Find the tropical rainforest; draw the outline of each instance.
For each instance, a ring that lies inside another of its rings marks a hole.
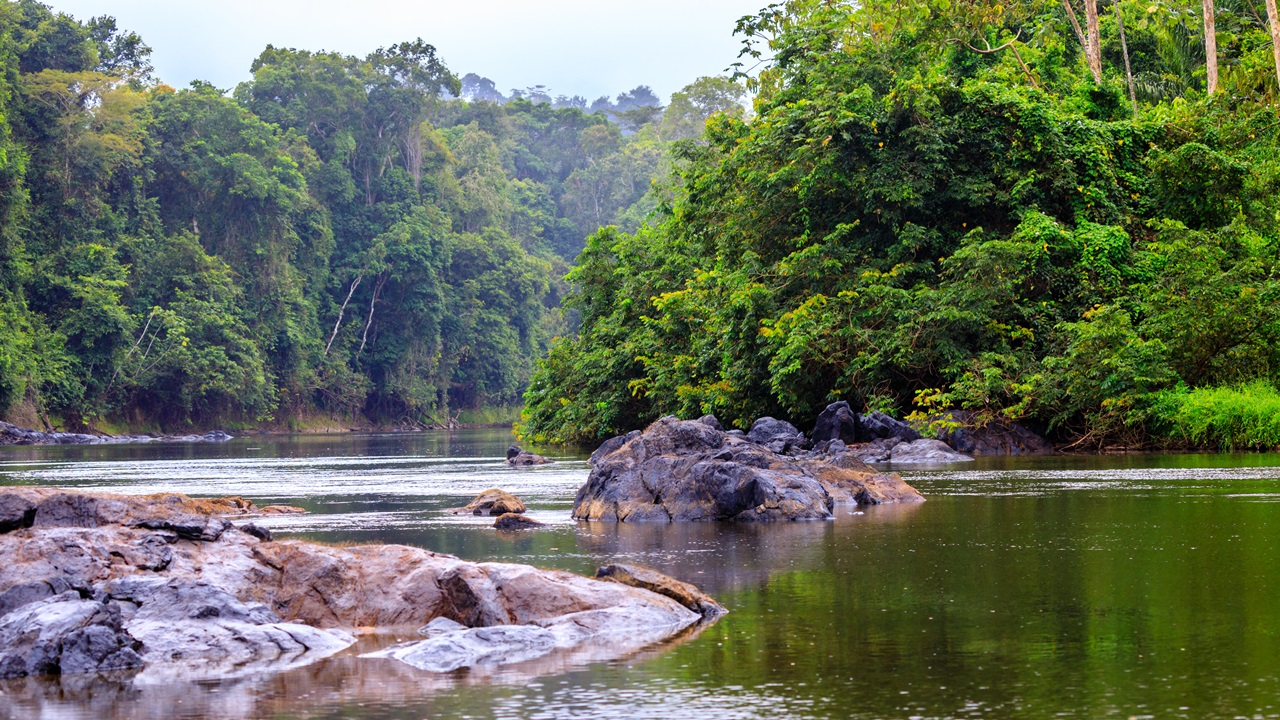
[[[1150,446],[1275,447],[1280,441],[1280,30],[1274,0],[1031,0],[789,1],[738,22],[743,47],[739,69],[754,92],[753,115],[715,114],[700,137],[674,144],[648,220],[636,229],[606,227],[593,234],[567,278],[578,330],[556,339],[532,379],[520,432],[536,441],[593,442],[670,413],[692,418],[707,412],[741,428],[765,414],[807,425],[833,399],[908,416],[927,431],[955,421],[1025,423],[1076,449]]]
[[[656,204],[647,194],[672,142],[700,135],[706,115],[740,102],[745,90],[725,78],[704,78],[677,95],[665,114],[646,86],[591,104],[579,98],[551,98],[541,86],[503,96],[486,77],[454,75],[433,47],[420,40],[388,46],[365,57],[269,47],[252,63],[252,79],[229,91],[200,82],[178,90],[154,78],[146,43],[105,16],[81,22],[34,0],[0,1],[0,411],[9,419],[51,429],[305,426],[313,418],[335,418],[366,425],[446,425],[466,411],[518,407],[532,371],[552,337],[571,330],[559,307],[564,275],[588,235],[604,225],[636,230]]]

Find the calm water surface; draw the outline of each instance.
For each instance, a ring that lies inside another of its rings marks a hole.
[[[843,510],[834,522],[766,525],[592,525],[568,520],[574,492],[588,474],[584,456],[557,454],[555,466],[511,471],[501,463],[511,435],[496,430],[449,434],[246,438],[225,445],[6,449],[0,456],[0,484],[42,484],[135,493],[175,490],[197,495],[244,495],[258,502],[302,505],[311,515],[264,520],[277,534],[334,541],[407,543],[476,560],[501,559],[587,573],[613,559],[643,563],[699,585],[732,610],[718,625],[622,660],[597,665],[539,665],[438,676],[389,661],[355,660],[350,653],[290,672],[184,685],[143,686],[126,677],[80,677],[0,683],[0,717],[83,718],[696,718],[1280,718],[1280,455],[998,459],[903,473],[930,501],[920,506]],[[500,535],[484,521],[442,514],[494,485],[522,496],[547,530]]]

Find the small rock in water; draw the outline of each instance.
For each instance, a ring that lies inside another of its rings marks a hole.
[[[513,445],[509,447],[505,461],[507,465],[514,467],[526,467],[530,466],[550,464],[552,461],[542,456],[532,453],[517,446]]]
[[[612,564],[599,569],[596,574],[596,578],[618,583],[651,591],[670,598],[691,610],[698,613],[705,619],[713,619],[727,614],[728,610],[708,595],[699,590],[696,586],[680,581],[647,567],[625,564]]]
[[[893,448],[889,461],[897,464],[918,463],[916,464],[973,461],[972,457],[957,452],[945,443],[934,439],[920,439],[913,442],[903,442],[896,444]]]
[[[499,516],[511,513],[520,514],[526,512],[526,506],[520,499],[509,493],[500,489],[494,488],[483,492],[467,505],[463,507],[450,510],[452,514],[463,515],[467,514]]]
[[[506,513],[497,518],[494,523],[495,528],[501,530],[509,530],[532,529],[546,526],[545,524],[521,514],[515,513]]]

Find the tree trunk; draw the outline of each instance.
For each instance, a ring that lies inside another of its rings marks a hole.
[[[339,314],[330,338],[323,353],[326,357],[329,352],[339,330],[347,307],[354,293],[360,284],[362,279],[362,275],[357,275],[350,287],[349,292],[340,309]]]
[[[1089,69],[1096,83],[1101,84],[1101,70],[1100,51],[1098,52],[1096,62],[1094,48],[1097,37],[1097,9],[1096,0],[1086,0],[1086,11],[1091,13],[1092,21],[1089,25],[1090,29],[1088,33],[1081,28],[1077,15],[1069,0],[1062,0],[1069,21],[1083,49]]]
[[[1101,83],[1102,79],[1101,52],[1100,43],[1099,20],[1097,0],[1085,0],[1086,16],[1086,36],[1089,44],[1088,55],[1090,62],[1090,66],[1095,82]]]
[[[1266,3],[1270,26],[1273,44],[1273,49],[1277,78],[1278,87],[1280,85],[1280,12],[1277,11],[1277,5],[1276,0],[1266,0]],[[1280,86],[1277,91],[1280,92]]]
[[[1215,12],[1213,0],[1202,0],[1205,37],[1206,65],[1207,75],[1207,92],[1211,96],[1217,92],[1219,77],[1215,22]]]
[[[1134,79],[1131,67],[1130,57],[1128,49],[1122,11],[1118,2],[1115,7],[1118,29],[1122,49],[1129,92],[1134,116],[1136,116],[1138,111],[1136,97],[1136,91]]]

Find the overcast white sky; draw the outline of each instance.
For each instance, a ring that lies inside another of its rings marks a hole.
[[[736,59],[738,40],[731,35],[736,19],[766,6],[770,0],[555,0],[361,0],[43,0],[55,9],[82,19],[105,14],[117,17],[120,27],[138,32],[153,49],[153,61],[160,79],[179,88],[198,78],[227,89],[248,78],[250,63],[267,44],[361,55],[379,47],[419,37],[436,46],[451,70],[461,75],[471,71],[492,79],[503,92],[542,83],[556,94],[581,95],[590,100],[648,83],[664,99],[698,76],[719,74]]]

